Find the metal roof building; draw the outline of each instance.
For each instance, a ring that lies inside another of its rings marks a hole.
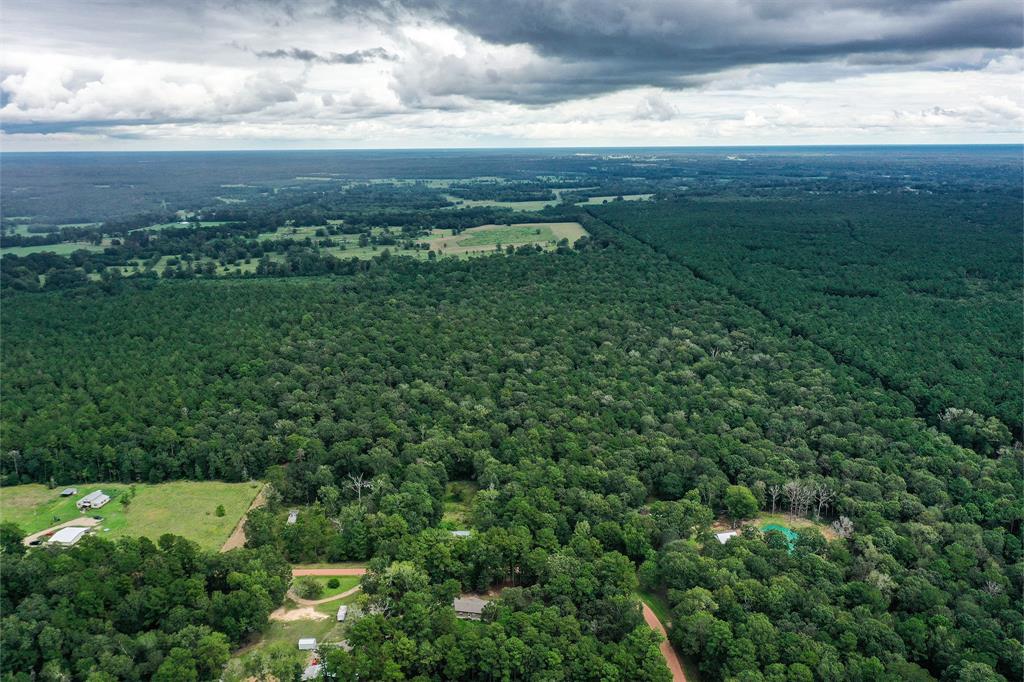
[[[346,619],[348,610],[348,605],[342,605],[338,607],[337,617],[337,621],[342,622]]]
[[[317,649],[317,642],[315,638],[300,638],[298,641],[298,649],[306,651],[313,650]]]
[[[47,544],[66,546],[71,546],[77,543],[88,531],[89,527],[67,526],[56,531],[50,538]]]
[[[453,599],[453,607],[458,618],[480,620],[485,606],[490,602],[476,597],[461,597]]]
[[[104,494],[102,490],[97,490],[85,496],[75,503],[79,510],[90,509],[97,509],[109,502],[111,498],[105,494]]]

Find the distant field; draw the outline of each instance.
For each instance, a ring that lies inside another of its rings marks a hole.
[[[577,202],[577,205],[591,205],[609,203],[617,199],[619,195],[610,195],[604,196],[589,197],[585,202]],[[651,199],[654,195],[652,194],[631,194],[627,195],[621,195],[623,201],[643,201]]]
[[[51,252],[60,255],[68,255],[79,250],[100,251],[105,247],[86,243],[60,243],[62,244],[11,247],[0,249],[0,256],[9,254],[21,256],[25,256],[35,253]]]
[[[259,490],[259,483],[237,483],[181,481],[154,485],[137,484],[135,496],[126,508],[120,501],[129,493],[130,486],[123,484],[80,484],[49,489],[39,484],[34,484],[0,488],[0,520],[16,522],[26,534],[81,517],[74,503],[88,492],[101,489],[114,499],[94,513],[104,518],[97,531],[103,537],[145,536],[155,541],[164,533],[173,533],[190,539],[207,549],[217,549],[223,544]],[[76,487],[79,493],[68,498],[58,497],[63,487]],[[215,512],[218,505],[224,505],[225,515],[219,518]]]
[[[359,246],[358,235],[344,234],[329,237],[337,246],[322,247],[321,251],[342,259],[356,258],[367,259],[379,256],[386,248],[394,256],[412,257],[421,260],[427,259],[429,250],[443,256],[464,258],[493,254],[497,245],[510,245],[537,244],[551,250],[559,239],[566,238],[571,243],[588,233],[576,222],[547,223],[521,223],[509,225],[484,225],[468,229],[455,236],[450,229],[436,229],[429,236],[416,238],[415,242],[429,244],[429,249],[405,249],[399,245]],[[326,238],[316,236],[317,227],[286,227],[273,232],[261,234],[259,239],[291,239],[300,241],[310,238],[316,243]],[[381,228],[374,228],[373,233],[379,235],[385,231]],[[238,268],[234,266],[226,269],[219,269],[218,274]],[[248,267],[254,270],[256,260]],[[391,232],[398,235],[397,229]]]
[[[532,201],[505,201],[464,199],[447,194],[443,197],[455,204],[452,208],[487,207],[507,208],[512,210],[525,211],[536,211],[548,206],[554,205],[558,203],[558,199],[548,200],[544,201],[540,200]]]
[[[479,228],[473,228],[464,232],[457,238],[456,243],[462,247],[504,244],[522,244],[555,239],[554,234],[549,226],[545,224],[527,225],[499,226],[486,226]]]

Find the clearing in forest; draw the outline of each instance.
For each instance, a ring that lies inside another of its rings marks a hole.
[[[26,534],[35,532],[85,516],[99,516],[103,519],[96,529],[96,534],[108,538],[144,536],[154,541],[167,532],[179,535],[195,542],[205,549],[217,549],[224,543],[263,485],[257,482],[229,483],[214,481],[180,481],[158,484],[136,484],[132,486],[119,483],[72,484],[51,489],[39,484],[0,487],[0,521],[14,521]],[[78,512],[75,502],[94,490],[101,490],[112,498],[105,506],[84,514]],[[66,487],[76,488],[78,492],[68,497],[60,497],[60,491]],[[223,505],[224,515],[218,516],[217,507]]]

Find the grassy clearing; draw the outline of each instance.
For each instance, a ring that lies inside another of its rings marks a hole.
[[[797,531],[808,528],[816,528],[828,540],[834,540],[838,537],[829,524],[802,517],[794,517],[784,514],[777,514],[763,513],[758,515],[756,522],[757,527],[761,527],[765,525],[773,524],[789,528]]]
[[[475,483],[468,481],[454,481],[447,484],[444,502],[444,510],[442,518],[442,524],[450,525],[452,530],[469,529],[469,513],[471,508],[472,500],[478,489]]]
[[[48,245],[25,246],[11,247],[0,249],[0,256],[11,254],[19,256],[26,256],[35,253],[42,253],[47,252],[59,255],[69,255],[74,252],[79,250],[96,251],[102,251],[105,246],[81,242],[75,242],[73,243],[64,243]]]
[[[326,599],[343,593],[351,589],[360,583],[361,576],[304,576],[300,579],[308,580],[312,580],[318,583],[322,586],[323,590],[322,594],[315,599]],[[338,587],[333,588],[328,585],[331,580],[338,580]],[[331,603],[336,607],[343,602],[339,601]]]
[[[27,534],[82,516],[75,506],[76,500],[95,490],[102,490],[113,498],[108,504],[91,514],[103,517],[96,533],[106,537],[145,536],[155,541],[167,532],[188,538],[206,549],[217,549],[223,544],[259,490],[260,483],[237,483],[181,481],[154,485],[135,484],[135,495],[127,507],[120,501],[130,494],[131,486],[123,484],[77,484],[78,494],[67,498],[58,497],[62,486],[50,491],[44,485],[34,484],[0,488],[0,520],[16,522]],[[217,505],[224,505],[225,516],[216,516]]]

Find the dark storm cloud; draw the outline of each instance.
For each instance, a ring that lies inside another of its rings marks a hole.
[[[298,48],[257,51],[253,52],[257,57],[275,59],[291,59],[313,63],[332,64],[361,64],[373,61],[394,61],[398,58],[383,48],[377,47],[345,53],[335,53],[321,54],[311,50]]]
[[[359,17],[390,26],[420,20],[452,26],[494,45],[529,45],[537,54],[554,61],[545,83],[517,84],[514,72],[499,86],[495,78],[463,80],[466,96],[539,104],[636,86],[686,87],[730,68],[772,64],[813,64],[817,62],[853,60],[864,66],[872,55],[885,55],[886,62],[904,65],[927,62],[937,52],[974,48],[1011,49],[1024,45],[1024,23],[1021,6],[1016,0],[685,0],[357,0],[337,0],[334,13],[340,17]]]

